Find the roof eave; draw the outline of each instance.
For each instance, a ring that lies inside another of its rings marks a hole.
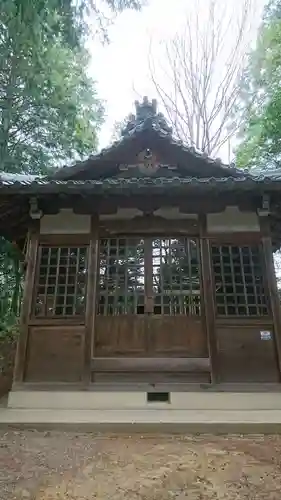
[[[29,183],[11,182],[7,182],[0,184],[0,195],[32,195],[60,193],[69,194],[86,194],[91,193],[95,194],[114,193],[132,193],[134,192],[150,194],[156,192],[186,192],[191,191],[203,192],[212,191],[220,192],[232,190],[243,191],[248,190],[261,192],[272,191],[281,191],[281,178],[275,179],[256,177],[231,177],[217,178],[213,177],[205,178],[195,178],[191,177],[185,178],[175,177],[149,178],[151,177],[137,178],[125,178],[81,181],[49,180],[39,180]]]

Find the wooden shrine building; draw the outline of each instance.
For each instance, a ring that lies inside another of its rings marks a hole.
[[[279,298],[273,263],[273,249],[280,247],[281,193],[281,173],[275,172],[252,174],[224,164],[176,141],[162,114],[157,113],[156,102],[144,99],[142,103],[136,103],[136,113],[123,131],[121,139],[100,153],[72,166],[59,169],[51,178],[33,178],[3,174],[0,178],[0,234],[23,247],[27,239],[24,299],[22,304],[21,325],[14,376],[14,390],[30,387],[56,387],[61,384],[83,390],[101,383],[156,384],[160,382],[215,385],[226,383],[279,383],[281,367],[281,322]]]

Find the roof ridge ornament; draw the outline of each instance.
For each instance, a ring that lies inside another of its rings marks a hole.
[[[135,102],[135,107],[136,111],[135,114],[130,114],[129,119],[126,125],[121,132],[122,138],[131,135],[134,131],[140,127],[142,129],[159,129],[163,132],[170,135],[172,134],[172,128],[168,124],[163,114],[164,113],[157,113],[157,100],[153,98],[150,102],[147,96],[144,96],[141,104],[137,99]]]
[[[142,121],[149,117],[152,117],[157,115],[157,100],[153,98],[151,102],[150,103],[147,96],[143,96],[143,102],[141,103],[140,104],[138,100],[135,101],[136,115],[136,120],[138,121]]]

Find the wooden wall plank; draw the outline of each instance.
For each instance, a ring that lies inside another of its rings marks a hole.
[[[208,352],[205,333],[202,327],[201,318],[195,319],[184,315],[178,316],[154,315],[136,315],[102,316],[98,315],[96,319],[96,330],[95,334],[96,342],[96,356],[103,357],[129,356],[150,357],[182,357],[185,359],[195,357],[208,357]]]
[[[166,357],[171,356],[183,356],[187,362],[187,358],[200,357],[208,357],[208,350],[204,324],[201,317],[195,317],[184,315],[177,315],[171,316],[158,314],[150,316],[149,321],[150,348],[148,356],[161,356]]]
[[[210,243],[207,237],[207,226],[206,215],[202,214],[199,219],[201,240],[200,238],[201,254],[202,284],[203,289],[202,312],[205,324],[205,329],[208,342],[208,347],[211,365],[211,383],[219,383],[219,370],[218,355],[215,320],[215,301],[212,270],[211,259],[211,254]]]
[[[28,337],[28,325],[31,314],[32,306],[33,293],[37,261],[38,248],[39,228],[38,221],[34,221],[30,228],[28,238],[29,241],[28,246],[28,258],[25,278],[23,299],[22,304],[20,323],[20,335],[18,340],[17,349],[14,372],[14,383],[23,383],[25,371]]]
[[[81,383],[83,366],[83,343],[85,326],[62,326],[58,327],[45,325],[38,327],[30,327],[29,332],[25,381],[28,382]]]
[[[128,315],[108,316],[97,315],[95,323],[95,356],[107,357],[126,356],[145,356],[147,352],[146,331],[147,333],[146,322],[146,318],[142,315],[126,314]]]
[[[219,355],[220,377],[220,381],[224,383],[246,383],[261,383],[265,382],[270,383],[276,383],[279,379],[279,372],[276,361],[276,353],[275,344],[273,339],[263,340],[259,331],[272,331],[272,322],[265,323],[262,325],[226,325],[217,327],[217,335]]]

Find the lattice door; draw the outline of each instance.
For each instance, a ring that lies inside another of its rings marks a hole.
[[[213,244],[212,249],[212,259],[215,287],[216,310],[217,316],[261,317],[269,315],[264,283],[264,276],[262,256],[262,251],[259,245],[244,246],[226,245],[217,246]]]
[[[198,243],[194,240],[183,238],[156,238],[152,240],[152,267],[153,289],[154,305],[153,314],[196,316],[200,316],[201,302],[201,294]]]
[[[96,321],[96,339],[98,352],[102,355],[135,355],[144,356],[148,355],[165,356],[175,355],[206,356],[206,339],[201,319],[201,288],[199,246],[198,240],[182,237],[120,236],[100,240],[97,316]]]
[[[100,256],[98,292],[98,314],[106,316],[115,316],[133,314],[144,314],[145,286],[144,242],[143,238],[129,237],[118,237],[116,238],[102,239],[100,242]]]
[[[100,243],[100,254],[98,296],[98,315],[115,316],[127,314],[140,314],[151,313],[157,315],[169,315],[200,316],[201,308],[201,295],[199,249],[197,241],[185,238],[153,238],[120,237],[114,238],[102,239]]]

